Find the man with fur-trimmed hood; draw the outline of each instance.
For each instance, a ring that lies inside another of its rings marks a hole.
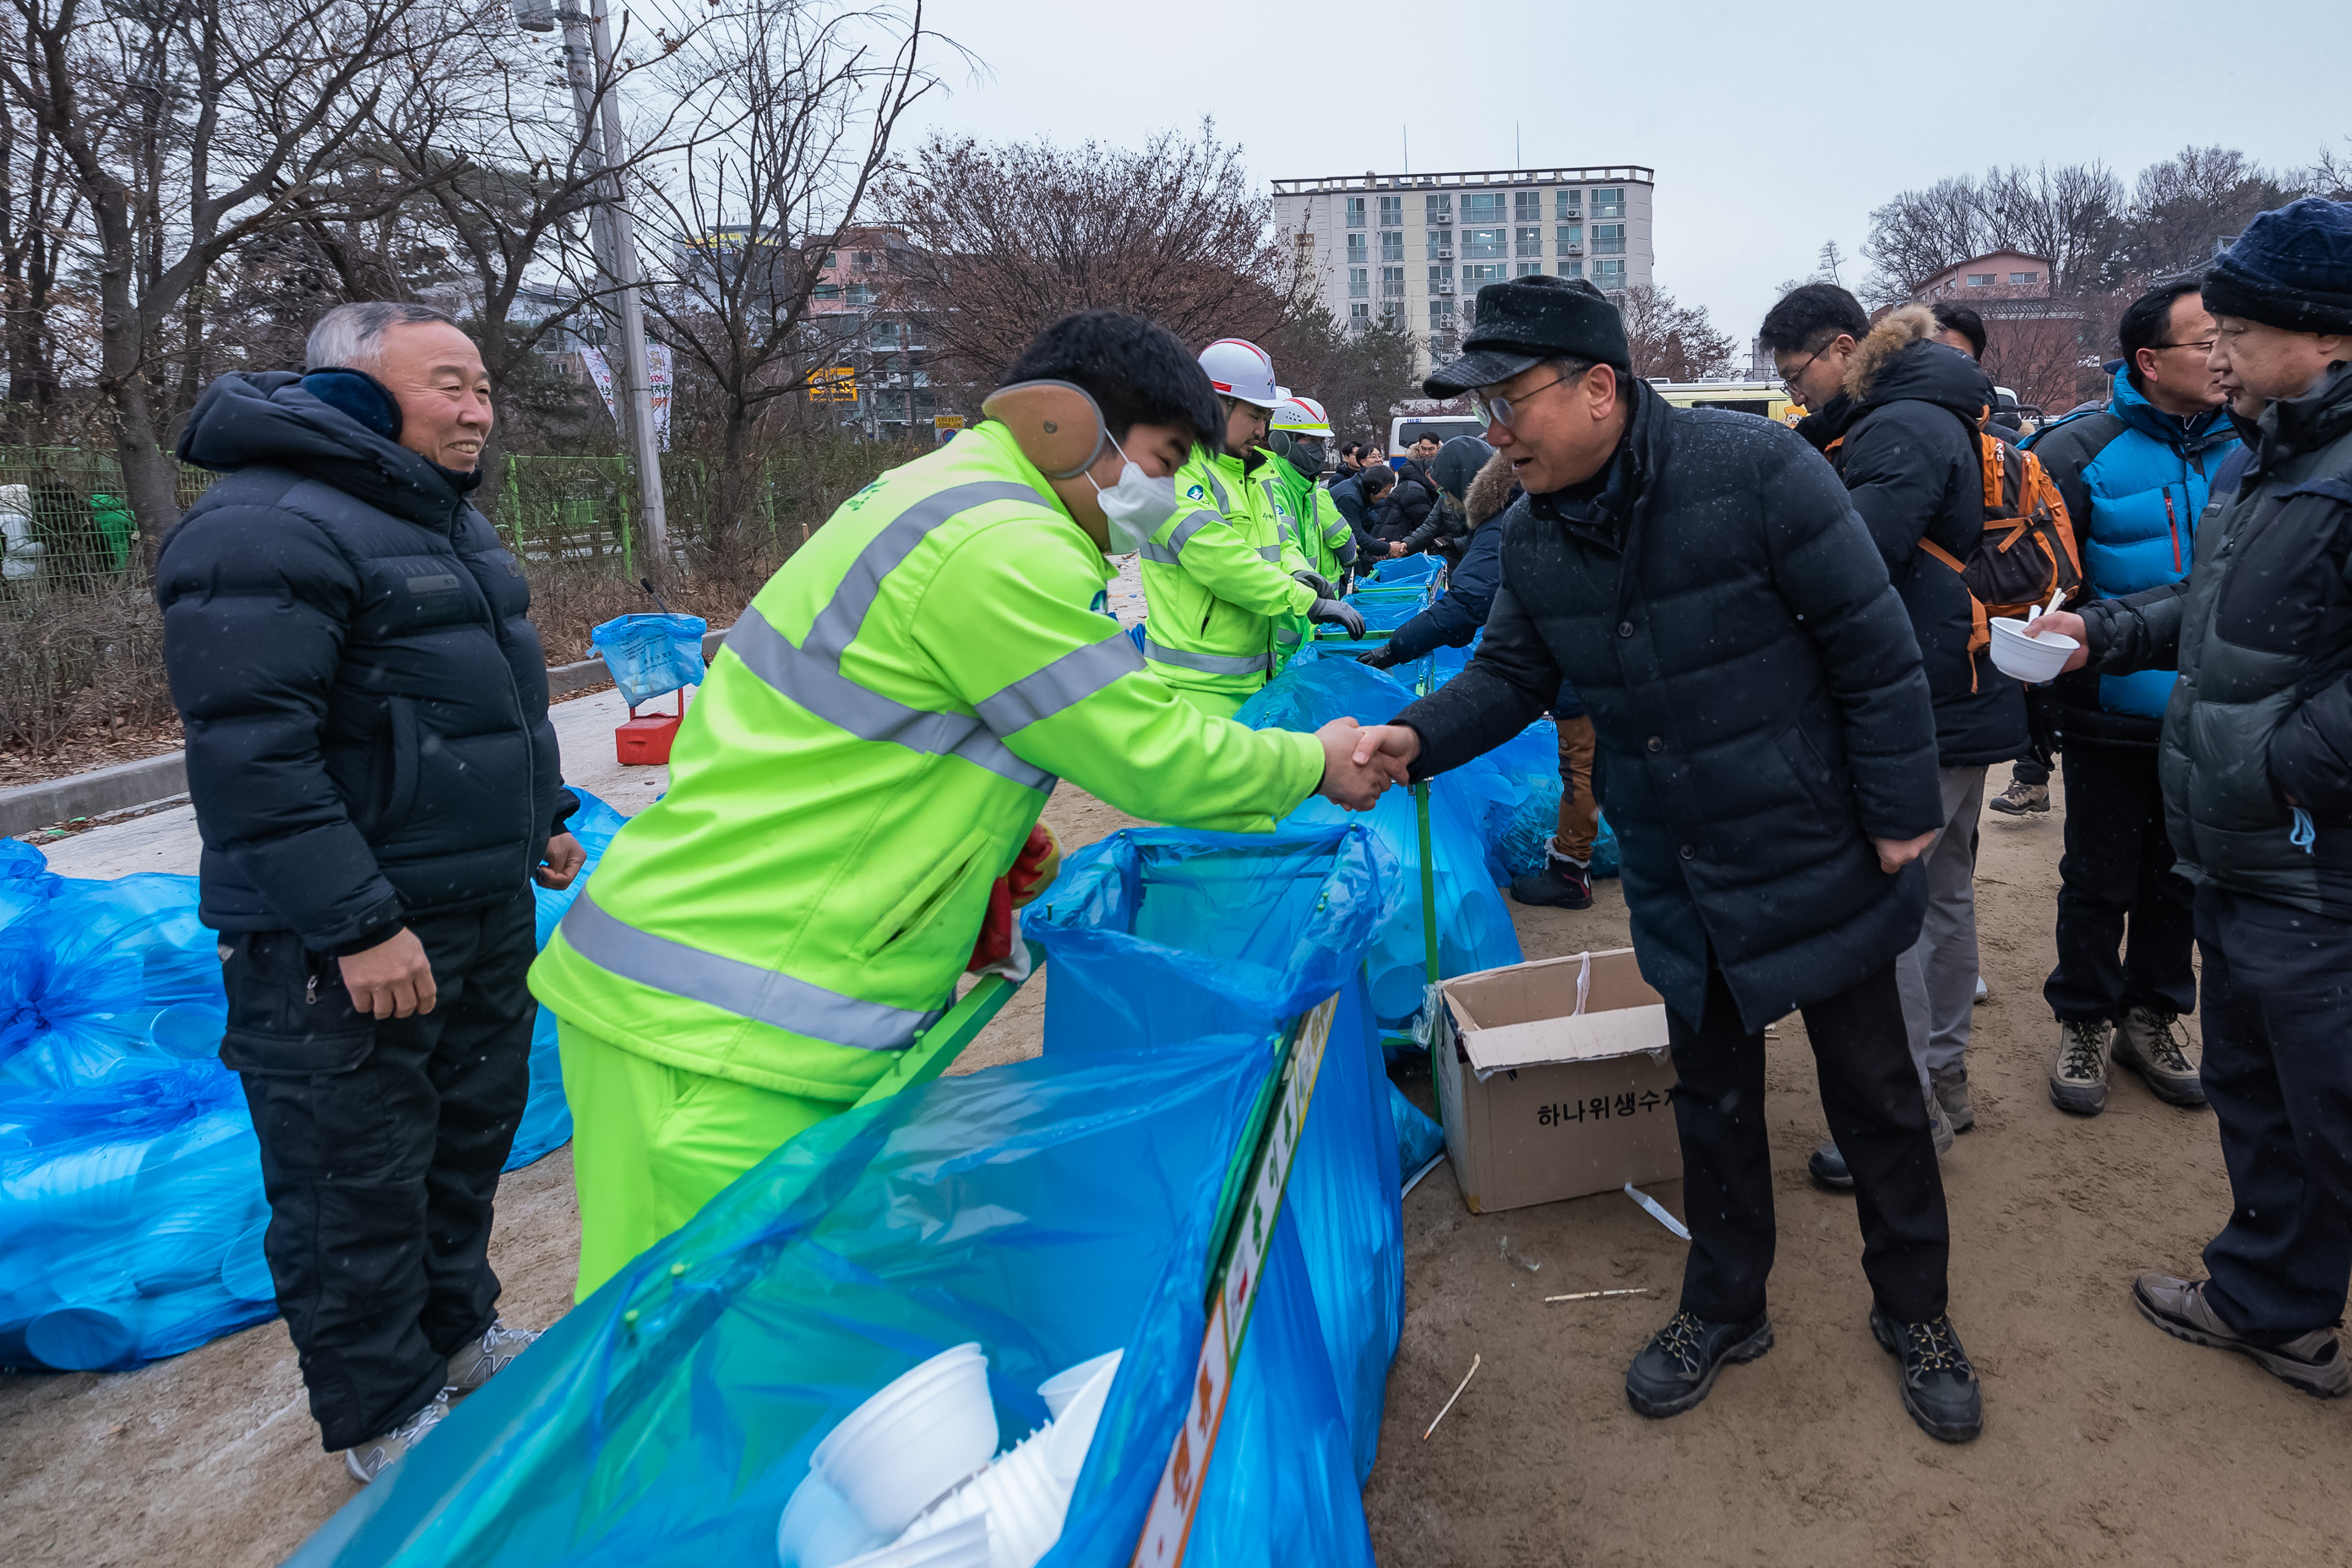
[[[1987,766],[2021,755],[2029,743],[2021,687],[1969,646],[1973,620],[1969,595],[1958,574],[1922,546],[1924,541],[1963,561],[1976,549],[1984,526],[1979,423],[1994,398],[1989,383],[1970,356],[1937,341],[1937,322],[1925,304],[1898,307],[1874,326],[1853,296],[1835,285],[1811,284],[1794,289],[1769,312],[1759,332],[1790,394],[1812,412],[1796,427],[1836,468],[1883,557],[1920,645],[1934,706],[1945,826],[1927,855],[1930,901],[1919,942],[1900,968],[1906,1024],[1941,1150],[1974,1123],[1964,1060],[1979,970],[1973,883],[1977,826]],[[1848,1187],[1852,1178],[1833,1141],[1815,1151],[1809,1168],[1826,1185]]]

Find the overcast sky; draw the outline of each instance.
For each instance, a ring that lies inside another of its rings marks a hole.
[[[1744,348],[1780,280],[1810,272],[1822,242],[1834,237],[1859,269],[1869,210],[1900,190],[1992,163],[2102,160],[2124,178],[2189,143],[2235,145],[2266,164],[2307,164],[2326,141],[2352,152],[2352,5],[2342,0],[2063,1],[1955,6],[1797,0],[1782,5],[1622,0],[1615,5],[1371,3],[1283,6],[1260,0],[1187,0],[1162,5],[1055,0],[930,0],[927,20],[985,60],[983,76],[951,70],[952,94],[924,105],[923,124],[981,136],[1139,143],[1153,132],[1214,115],[1222,136],[1241,142],[1260,191],[1273,178],[1399,172],[1409,133],[1412,171],[1440,172],[1549,164],[1642,163],[1656,169],[1656,281],[1686,303],[1703,303]]]

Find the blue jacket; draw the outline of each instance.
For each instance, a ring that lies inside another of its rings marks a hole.
[[[2112,398],[2104,408],[2071,415],[2044,427],[2025,442],[2058,485],[2077,533],[2090,598],[2118,598],[2179,581],[2194,558],[2195,529],[2217,471],[2241,443],[2222,407],[2185,422],[2153,406],[2125,374],[2114,374]],[[2054,690],[2070,711],[2063,727],[2071,737],[2095,742],[2154,744],[2176,678],[2170,669],[2150,669],[2126,675],[2079,673],[2058,680]]]

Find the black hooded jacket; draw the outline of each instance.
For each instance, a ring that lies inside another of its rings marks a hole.
[[[405,917],[507,898],[524,884],[576,801],[562,788],[541,649],[520,565],[466,498],[478,479],[441,468],[305,391],[300,376],[273,373],[224,375],[198,401],[178,448],[182,460],[224,473],[165,541],[156,574],[170,688],[184,725],[190,789],[202,837],[200,918],[218,931],[293,930],[313,952],[347,952],[390,936]]]
[[[1947,767],[1981,766],[2023,755],[2028,744],[2022,685],[1993,667],[1988,650],[1969,651],[1974,622],[1969,597],[1957,573],[1919,546],[1923,536],[1963,561],[1976,548],[1983,531],[1983,489],[1976,422],[1994,395],[1981,370],[1962,353],[1934,342],[1934,316],[1925,306],[1907,306],[1891,312],[1870,331],[1849,363],[1843,393],[1798,426],[1798,432],[1830,458],[1882,555],[1916,634],[1935,708],[1940,763]]]
[[[1749,1029],[1849,989],[1890,963],[1917,939],[1927,896],[1923,866],[1883,872],[1872,838],[1910,839],[1940,823],[1931,711],[1911,626],[1833,473],[1784,427],[1749,414],[1671,407],[1643,383],[1629,381],[1629,428],[1612,461],[1591,483],[1515,502],[1498,521],[1500,576],[1479,648],[1463,673],[1400,716],[1423,738],[1415,777],[1444,772],[1511,738],[1559,698],[1563,675],[1574,682],[1597,731],[1594,792],[1620,837],[1626,897],[1642,973],[1685,1019],[1703,1017],[1710,949]]]

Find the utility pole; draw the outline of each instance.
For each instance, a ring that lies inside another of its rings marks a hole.
[[[630,443],[640,491],[640,514],[650,576],[666,581],[671,569],[658,440],[654,422],[637,248],[618,170],[626,162],[616,91],[613,89],[613,60],[605,0],[592,0],[585,15],[568,0],[519,0],[514,8],[519,26],[530,31],[551,31],[559,21],[564,36],[567,72],[582,129],[584,153],[605,186],[590,221],[591,244],[613,315],[618,316],[619,352],[607,356],[614,382],[614,405]]]

